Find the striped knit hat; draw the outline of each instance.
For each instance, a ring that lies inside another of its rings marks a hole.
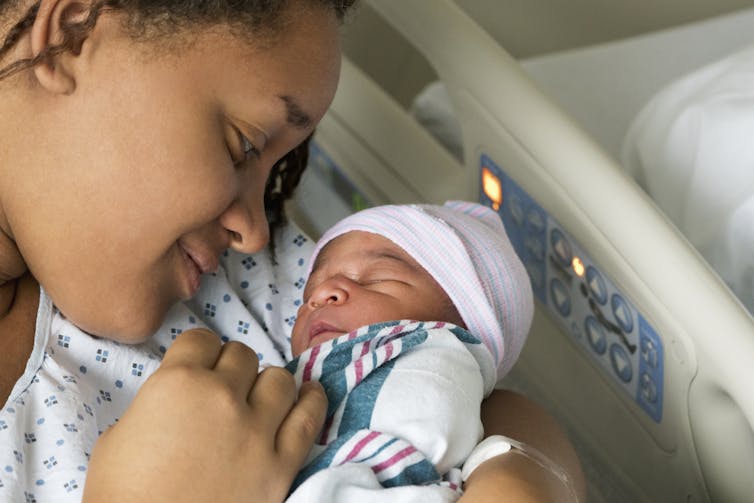
[[[527,273],[509,241],[499,216],[487,207],[472,202],[450,201],[441,206],[433,205],[389,205],[370,208],[346,217],[327,231],[318,242],[310,261],[310,270],[318,254],[327,243],[339,236],[350,231],[362,231],[380,235],[392,241],[408,253],[439,283],[455,306],[470,332],[481,339],[494,361],[498,379],[505,375],[516,361],[526,339],[533,317],[533,297]]]

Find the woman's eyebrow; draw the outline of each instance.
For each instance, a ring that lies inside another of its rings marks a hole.
[[[288,123],[298,129],[309,129],[312,125],[312,119],[302,108],[293,97],[285,95],[278,96],[284,103],[286,107],[287,115],[286,119]]]

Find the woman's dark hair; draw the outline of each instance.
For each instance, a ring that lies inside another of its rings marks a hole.
[[[64,40],[59,44],[47,48],[34,57],[13,62],[0,70],[0,80],[14,74],[42,63],[48,63],[61,53],[68,52],[78,53],[84,41],[104,10],[117,10],[126,13],[127,27],[131,36],[135,39],[154,38],[179,33],[186,28],[208,26],[226,25],[238,36],[251,35],[274,40],[274,36],[285,24],[285,16],[292,0],[95,0],[85,21],[64,25]],[[280,160],[273,168],[266,186],[264,201],[272,236],[275,230],[285,223],[284,202],[291,197],[300,179],[307,162],[310,137]],[[37,0],[29,7],[18,21],[11,27],[0,45],[0,59],[14,47],[24,33],[30,29],[36,18],[40,4]],[[341,21],[357,0],[297,0],[332,10]],[[12,0],[0,0],[0,16],[4,16],[19,2]],[[270,245],[274,255],[274,240],[270,239]]]
[[[309,144],[312,137],[311,135],[274,165],[271,171],[265,188],[264,205],[269,226],[271,238],[269,242],[269,247],[274,263],[275,259],[275,245],[274,234],[276,230],[287,223],[287,218],[285,214],[285,202],[292,197],[293,193],[299,182],[308,162],[309,152]]]
[[[34,57],[16,61],[0,69],[0,80],[20,71],[51,60],[58,54],[69,51],[79,53],[82,44],[104,10],[119,11],[126,13],[127,27],[132,38],[139,39],[176,34],[189,27],[227,25],[233,33],[242,36],[246,34],[264,38],[272,39],[285,24],[287,10],[293,0],[95,0],[85,20],[64,26],[64,39],[60,44],[46,48]],[[16,44],[21,36],[30,29],[36,18],[41,2],[35,1],[27,9],[21,18],[9,29],[0,46],[0,59]],[[340,21],[357,0],[299,0],[309,4],[331,9]],[[23,3],[13,0],[0,0],[0,15],[5,16],[16,4]]]

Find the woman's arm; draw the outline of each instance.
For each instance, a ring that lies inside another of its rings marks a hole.
[[[113,503],[138,501],[223,502],[281,502],[286,496],[292,482],[324,421],[326,400],[323,390],[316,384],[303,387],[297,398],[293,376],[283,369],[270,367],[257,375],[258,361],[255,352],[240,343],[220,344],[218,337],[205,329],[183,332],[167,352],[161,366],[144,384],[132,404],[118,423],[106,431],[94,445],[83,501]]]
[[[581,466],[572,445],[556,421],[546,411],[524,396],[505,390],[497,390],[482,404],[482,418],[486,436],[500,434],[534,447],[564,469],[572,482],[579,501],[585,501],[586,487]],[[465,491],[461,499],[461,503],[478,503],[508,501],[539,503],[561,501],[569,501],[569,490],[557,477],[531,459],[511,449],[508,453],[490,459],[479,466],[465,483]]]

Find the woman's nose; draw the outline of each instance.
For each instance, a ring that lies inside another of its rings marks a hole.
[[[316,309],[330,304],[337,305],[341,305],[347,302],[349,297],[349,279],[340,277],[334,277],[326,280],[319,284],[311,294],[308,302],[309,306]]]
[[[264,189],[260,190],[251,189],[244,192],[237,200],[232,203],[220,217],[219,222],[230,234],[229,246],[240,253],[254,253],[262,249],[270,240],[269,227],[264,206]]]

